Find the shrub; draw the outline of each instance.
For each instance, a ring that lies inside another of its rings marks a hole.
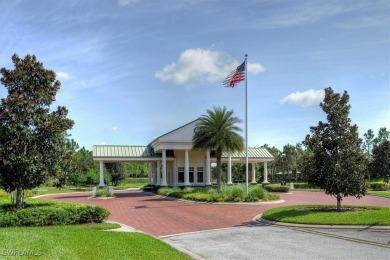
[[[161,195],[168,196],[173,192],[181,192],[181,189],[178,187],[171,188],[165,187],[161,188],[160,187],[157,191],[158,194]]]
[[[314,186],[307,183],[294,183],[294,188],[299,189],[313,189],[318,188]]]
[[[208,194],[196,192],[197,193],[193,193],[185,194],[181,197],[184,199],[192,200],[197,201],[211,201],[210,199],[210,195]]]
[[[248,194],[250,198],[252,198],[257,201],[258,200],[265,198],[268,194],[262,187],[256,185],[256,186],[251,187],[249,190],[249,194]]]
[[[369,186],[372,190],[377,191],[386,191],[390,190],[390,184],[382,183],[369,183]]]
[[[265,185],[264,187],[267,191],[272,192],[288,192],[290,188],[289,186],[284,186],[276,184],[267,184],[269,185]]]
[[[192,193],[196,191],[197,190],[193,187],[185,187],[183,190],[184,193]]]
[[[9,198],[9,193],[8,193],[5,191],[1,189],[0,190],[0,198]]]
[[[24,190],[24,198],[28,198],[36,195],[38,193],[32,190]],[[10,193],[7,192],[1,189],[0,190],[0,198],[10,198]],[[15,195],[16,197],[16,193],[14,193]]]
[[[216,189],[201,187],[187,187],[182,190],[178,187],[172,188],[160,188],[157,193],[161,195],[169,196],[192,200],[201,201],[217,202],[226,201],[257,201],[265,196],[268,196],[268,194],[265,190],[258,186],[251,186],[249,192],[249,196],[246,195],[245,185],[235,185],[233,186],[224,186],[221,193],[217,193]]]
[[[39,226],[62,225],[69,225],[89,223],[100,223],[109,216],[109,212],[105,209],[98,206],[85,205],[77,204],[41,201],[36,199],[34,202],[28,199],[27,208],[15,210],[10,208],[10,204],[2,201],[0,211],[0,227],[29,226]]]
[[[97,188],[96,191],[95,197],[111,197],[115,196],[108,190],[110,189],[106,187],[104,188]]]
[[[225,187],[222,192],[224,195],[229,196],[234,200],[235,200],[236,202],[238,197],[241,201],[246,195],[246,191],[244,185],[235,185],[231,186],[225,186]]]
[[[178,187],[172,188],[160,188],[157,193],[161,195],[176,197],[185,199],[198,201],[219,202],[225,201],[226,202],[254,201],[265,200],[274,200],[279,199],[279,196],[275,194],[270,194],[260,186],[250,186],[248,196],[246,194],[246,190],[245,185],[235,185],[231,186],[224,186],[221,193],[218,193],[216,189],[201,187],[187,187],[182,190]]]

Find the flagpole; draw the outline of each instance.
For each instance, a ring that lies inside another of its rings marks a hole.
[[[248,96],[247,77],[247,60],[248,54],[245,54],[245,132],[246,138],[245,136],[246,146],[246,191],[247,195],[249,194],[248,175]]]

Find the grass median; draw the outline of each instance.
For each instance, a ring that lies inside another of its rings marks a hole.
[[[297,205],[295,206],[289,206],[272,209],[267,211],[262,214],[262,218],[273,221],[291,223],[305,224],[322,225],[363,225],[386,226],[390,226],[390,208],[371,206],[357,206],[343,205],[343,210],[337,213],[335,205]]]

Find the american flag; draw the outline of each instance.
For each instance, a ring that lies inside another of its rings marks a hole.
[[[245,60],[244,62],[228,75],[222,84],[226,87],[232,87],[232,88],[242,81],[245,80]]]

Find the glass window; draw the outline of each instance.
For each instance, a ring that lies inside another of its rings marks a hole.
[[[194,167],[189,167],[189,182],[192,182],[190,183],[194,182]]]
[[[183,183],[184,181],[184,167],[178,167],[178,181],[179,183]]]
[[[203,182],[203,167],[197,167],[197,178],[198,182]]]

